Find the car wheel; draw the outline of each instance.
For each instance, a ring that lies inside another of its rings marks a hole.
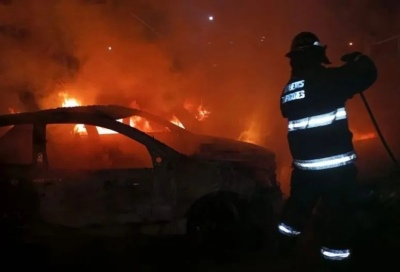
[[[240,225],[240,212],[236,203],[237,197],[232,193],[224,193],[220,192],[215,194],[207,195],[196,202],[192,207],[187,216],[187,227],[186,231],[189,242],[192,249],[197,251],[200,250],[206,253],[216,252],[220,255],[226,253],[230,253],[237,248],[240,238],[241,223]]]
[[[273,239],[276,232],[275,230],[277,222],[277,216],[274,212],[272,204],[268,193],[262,191],[254,194],[247,208],[244,209],[244,214],[245,216],[242,220],[244,225],[243,227],[246,231],[244,237],[244,242],[247,248],[256,250],[265,248],[271,244]]]

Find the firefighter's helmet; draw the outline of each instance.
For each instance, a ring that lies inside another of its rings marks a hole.
[[[327,46],[322,44],[321,43],[319,39],[314,33],[308,32],[301,32],[295,36],[291,44],[290,52],[286,53],[286,57],[291,57],[295,54],[299,52],[301,52],[313,50],[318,51],[322,53],[321,60],[321,62],[325,64],[329,64],[331,63],[327,57],[325,53]]]

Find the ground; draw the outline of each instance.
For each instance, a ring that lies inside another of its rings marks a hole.
[[[298,246],[297,254],[293,257],[275,254],[271,248],[232,252],[228,256],[218,252],[204,252],[200,254],[190,250],[186,239],[181,236],[172,236],[159,238],[139,237],[126,237],[103,239],[93,239],[87,236],[75,237],[66,235],[58,240],[48,239],[47,245],[29,244],[19,245],[15,244],[8,246],[2,255],[4,264],[9,263],[14,269],[26,267],[44,270],[69,270],[78,268],[95,269],[106,269],[114,271],[131,269],[133,271],[214,271],[224,272],[243,271],[324,271],[321,266],[318,250],[318,244],[310,231],[303,236]],[[392,200],[385,210],[379,210],[378,213],[382,218],[381,228],[359,234],[357,245],[357,254],[354,261],[354,268],[350,271],[359,271],[367,269],[380,269],[391,266],[396,265],[398,258],[395,253],[400,251],[400,230],[399,215],[396,202]],[[396,187],[397,179],[393,179],[390,186]]]
[[[98,241],[92,241],[86,244],[81,241],[80,249],[74,249],[71,245],[71,241],[63,241],[64,248],[50,249],[52,248],[35,245],[27,245],[9,248],[8,252],[10,255],[7,259],[12,263],[14,268],[29,266],[31,268],[39,268],[43,270],[52,269],[69,269],[79,268],[102,269],[111,269],[115,271],[130,269],[134,271],[182,271],[242,271],[250,269],[253,271],[297,271],[289,269],[294,261],[286,260],[280,260],[274,259],[270,252],[262,250],[251,252],[244,252],[229,256],[224,256],[216,254],[210,254],[194,255],[189,252],[187,245],[182,237],[165,237],[161,239],[144,239],[133,244],[124,239],[114,239]],[[310,256],[312,261],[314,257]]]
[[[190,251],[185,239],[179,236],[154,239],[148,238],[136,239],[134,243],[128,238],[119,238],[104,240],[90,240],[84,237],[72,240],[71,237],[66,236],[63,241],[51,241],[52,244],[58,244],[57,248],[35,245],[16,245],[8,248],[8,255],[2,254],[16,268],[38,268],[45,271],[50,270],[69,270],[78,268],[95,269],[108,269],[114,271],[130,269],[134,271],[210,271],[270,271],[324,271],[319,259],[318,248],[312,237],[304,237],[299,246],[296,257],[277,256],[268,249],[240,252],[227,256],[218,253],[208,254],[194,254]],[[356,261],[356,268],[350,271],[359,271],[370,267],[382,268],[381,263],[388,267],[395,262],[389,262],[396,259],[389,258],[391,249],[386,247],[385,243],[378,243],[373,244],[366,244]],[[372,241],[370,236],[365,239]]]

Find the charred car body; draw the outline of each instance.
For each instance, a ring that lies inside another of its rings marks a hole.
[[[143,111],[117,106],[86,106],[80,107],[61,108],[0,116],[0,157],[2,226],[23,227],[32,231],[52,226],[62,226],[77,230],[86,230],[122,226],[130,231],[148,225],[158,225],[161,233],[193,233],[210,228],[210,219],[214,227],[225,211],[233,221],[226,220],[218,225],[232,226],[243,217],[255,227],[265,230],[280,207],[281,193],[279,185],[275,178],[275,157],[272,152],[258,146],[236,141],[194,134],[169,122]],[[145,132],[136,128],[134,123],[140,120],[146,126],[153,128],[152,132]]]

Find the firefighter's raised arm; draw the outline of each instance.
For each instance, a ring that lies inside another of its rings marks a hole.
[[[331,68],[332,70],[332,83],[331,87],[333,92],[338,92],[342,95],[347,99],[351,97],[368,89],[376,81],[377,77],[377,69],[373,61],[368,56],[358,52],[354,52],[345,55],[340,59],[346,63],[339,67],[335,68]]]

